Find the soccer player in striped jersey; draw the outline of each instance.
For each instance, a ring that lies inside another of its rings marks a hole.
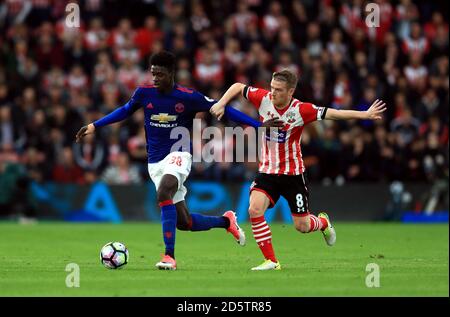
[[[209,111],[220,120],[225,110],[224,106],[240,93],[255,106],[259,113],[261,121],[278,118],[284,122],[284,127],[280,129],[271,129],[270,133],[264,133],[262,142],[259,171],[250,189],[250,200],[249,213],[254,237],[265,258],[264,262],[260,265],[252,268],[252,270],[280,270],[281,266],[274,252],[272,241],[272,234],[264,216],[266,210],[274,206],[280,196],[285,197],[289,204],[295,228],[303,234],[321,230],[327,244],[332,247],[336,241],[336,233],[327,214],[321,211],[317,216],[310,213],[309,202],[309,195],[302,156],[300,142],[303,129],[306,124],[320,120],[340,120],[363,119],[378,120],[386,109],[383,101],[377,99],[367,111],[339,110],[323,107],[318,107],[313,104],[301,101],[293,97],[297,82],[297,76],[288,70],[284,70],[274,73],[271,82],[271,91],[247,86],[240,83],[233,84],[216,104]]]
[[[144,112],[144,123],[146,135],[148,160],[148,171],[157,191],[157,198],[161,211],[162,230],[165,247],[165,252],[161,260],[155,266],[160,269],[171,270],[176,270],[175,251],[175,229],[193,231],[205,231],[214,228],[223,228],[233,235],[237,242],[241,245],[245,245],[245,235],[242,229],[238,226],[234,211],[227,211],[220,217],[189,213],[185,201],[187,190],[184,184],[190,172],[192,163],[192,144],[184,144],[181,135],[171,137],[172,128],[183,127],[191,130],[196,113],[208,111],[216,101],[207,97],[196,91],[180,86],[174,82],[175,66],[175,57],[172,53],[164,51],[153,55],[150,62],[154,85],[138,87],[131,98],[126,104],[100,119],[81,128],[76,135],[76,141],[80,142],[83,137],[96,131],[103,126],[124,120],[141,108]],[[271,120],[261,123],[230,107],[226,107],[226,115],[232,120],[242,124],[257,127],[280,126],[281,122],[276,120]]]

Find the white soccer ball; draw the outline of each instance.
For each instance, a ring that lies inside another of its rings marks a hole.
[[[102,247],[100,254],[100,258],[101,262],[106,268],[111,269],[120,269],[124,267],[128,263],[129,259],[129,254],[128,250],[124,244],[119,242],[110,242]]]

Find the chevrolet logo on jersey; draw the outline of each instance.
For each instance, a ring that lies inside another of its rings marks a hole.
[[[177,115],[170,115],[167,113],[160,113],[157,115],[155,114],[151,115],[151,120],[154,120],[159,122],[160,123],[167,123],[171,121],[176,121],[177,117]]]

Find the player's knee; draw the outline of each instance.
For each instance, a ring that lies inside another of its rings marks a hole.
[[[261,207],[257,205],[250,205],[248,212],[249,212],[249,216],[252,218],[258,217],[263,215],[264,213],[264,209]]]
[[[171,200],[172,200],[174,195],[175,195],[177,189],[176,185],[170,184],[161,184],[158,189],[157,194],[157,199],[159,203],[164,201]]]
[[[164,188],[159,188],[157,193],[157,197],[158,203],[160,203],[168,200],[172,200],[173,196],[169,190]]]
[[[175,176],[169,175],[165,175],[160,183],[157,192],[157,199],[159,203],[164,201],[171,200],[172,200],[178,188],[178,180]]]
[[[295,226],[296,230],[302,233],[308,233],[310,228],[308,227],[310,227],[308,223],[306,222],[302,222],[295,224]]]

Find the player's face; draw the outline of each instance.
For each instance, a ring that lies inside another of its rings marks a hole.
[[[157,89],[162,91],[170,89],[173,84],[172,80],[173,78],[172,74],[167,68],[159,66],[152,65],[150,70],[153,77],[154,84]]]
[[[289,101],[292,97],[294,90],[293,88],[289,88],[286,82],[277,80],[271,80],[271,85],[272,101],[275,106],[282,107],[286,106]]]

